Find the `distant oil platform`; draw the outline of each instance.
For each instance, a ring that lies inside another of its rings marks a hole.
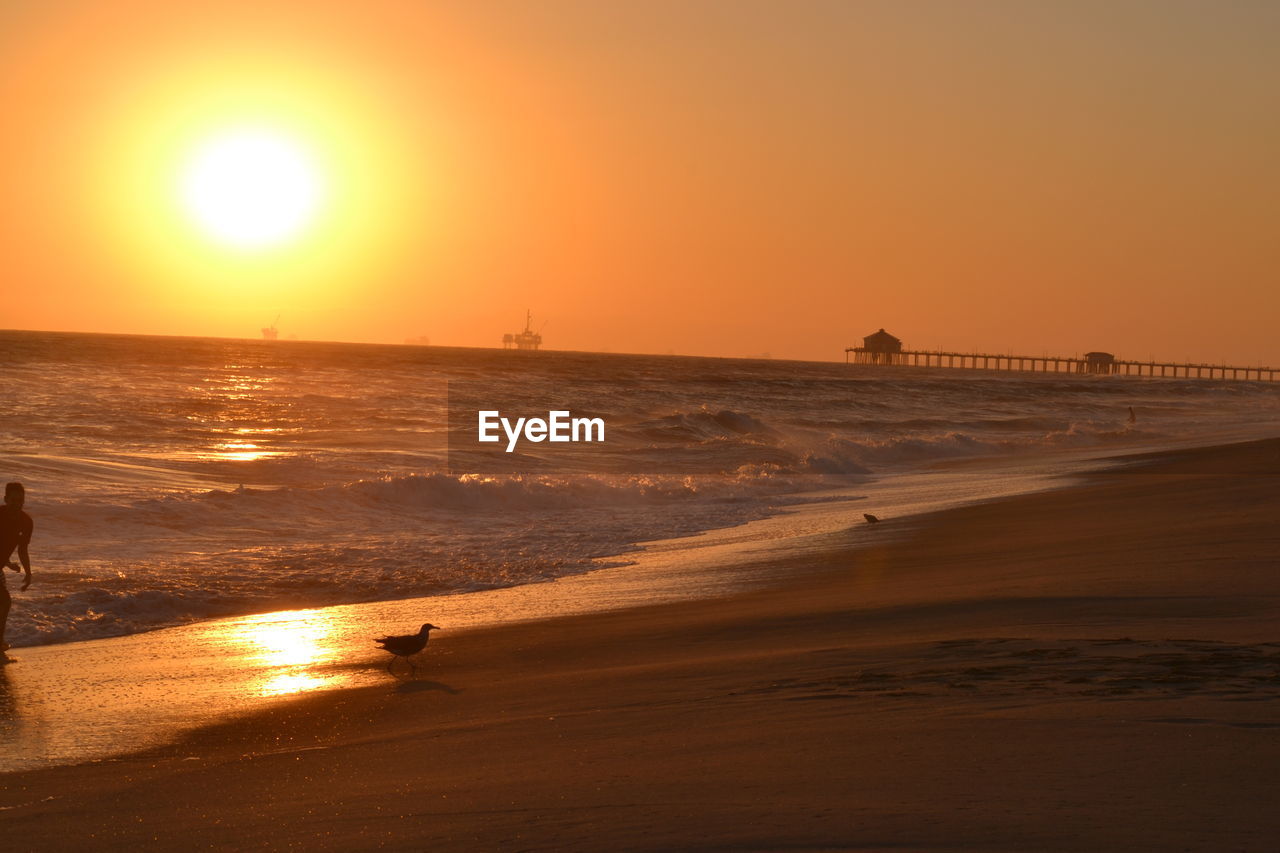
[[[1070,374],[1109,375],[1256,381],[1275,381],[1280,368],[1122,360],[1107,352],[1088,352],[1082,357],[1031,356],[915,350],[904,349],[901,340],[882,329],[864,338],[863,346],[845,348],[846,363],[866,365],[956,368]]]
[[[262,335],[262,339],[268,341],[274,341],[278,340],[279,332],[277,325],[281,315],[278,315],[269,327],[264,327],[260,330]]]
[[[503,334],[503,348],[520,350],[535,351],[540,348],[542,341],[542,335],[533,331],[531,325],[531,311],[527,310],[526,325],[522,332]]]

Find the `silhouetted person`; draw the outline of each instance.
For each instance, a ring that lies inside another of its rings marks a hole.
[[[1135,411],[1133,407],[1129,407],[1129,411],[1128,422],[1131,424],[1136,423],[1136,415]]]
[[[33,520],[22,508],[25,500],[25,489],[21,483],[11,482],[5,486],[4,505],[0,509],[0,566],[11,568],[15,572],[19,571],[18,564],[9,561],[16,548],[25,576],[20,589],[25,591],[31,583],[31,567],[28,549],[33,530]],[[11,597],[3,580],[3,573],[0,569],[0,654],[10,647],[4,638],[11,602]]]

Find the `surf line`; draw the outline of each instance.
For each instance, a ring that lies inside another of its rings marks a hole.
[[[521,438],[531,442],[603,442],[605,438],[605,424],[602,418],[573,417],[568,410],[551,410],[546,419],[538,417],[510,419],[502,416],[499,410],[479,410],[478,415],[478,441],[484,443],[497,443],[503,439],[498,433],[499,426],[507,439],[506,452],[511,453]]]

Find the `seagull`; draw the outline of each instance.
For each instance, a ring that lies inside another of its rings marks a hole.
[[[423,625],[417,634],[384,637],[374,641],[384,650],[389,652],[398,657],[408,658],[421,652],[427,646],[430,630],[441,630],[438,626],[427,623]],[[394,656],[387,667],[389,672],[395,660]],[[416,671],[417,666],[410,661],[411,667]]]
[[[864,513],[864,518],[867,523],[877,523],[881,520],[876,516],[868,513]]]

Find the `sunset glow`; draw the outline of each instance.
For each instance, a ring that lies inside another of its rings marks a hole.
[[[161,3],[151,0],[18,4],[0,10],[0,96],[21,130],[0,138],[0,254],[28,293],[3,322],[13,328],[253,337],[279,314],[281,338],[489,347],[520,327],[526,309],[549,324],[546,348],[838,360],[865,330],[887,326],[915,348],[1067,355],[1101,349],[1130,358],[1264,365],[1280,361],[1269,319],[1277,309],[1269,212],[1276,179],[1274,9],[1247,3],[1220,13],[1193,5],[1135,4],[1113,19],[1073,4],[926,4],[919,12],[888,2],[598,4],[412,3]],[[1206,332],[1202,294],[1250,309]]]

